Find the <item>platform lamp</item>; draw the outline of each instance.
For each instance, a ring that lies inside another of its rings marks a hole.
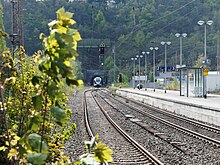
[[[165,86],[165,94],[166,92],[166,88],[167,84],[166,79],[167,77],[166,73],[167,75],[167,46],[172,44],[171,43],[170,41],[164,42],[166,41],[162,41],[161,44],[165,46],[165,80],[164,78]]]
[[[206,38],[207,38],[206,34],[207,36],[206,32],[207,34],[206,30],[206,26],[209,25],[209,26],[213,24],[213,22],[214,21],[210,20],[206,22],[201,20],[196,23],[201,26],[204,25],[204,59],[202,63],[203,63],[204,67],[206,67],[207,61],[207,57],[206,52],[207,54],[206,47]],[[204,98],[207,98],[207,91],[206,87],[207,89],[206,84],[206,77],[204,77],[203,90],[203,94]]]
[[[137,59],[138,57],[139,63],[139,91],[140,89],[140,59],[144,56],[140,55],[136,55]]]
[[[179,34],[181,33],[177,33],[174,35],[178,38],[180,38],[180,66],[181,68],[183,64],[182,63],[183,59],[182,61],[183,57],[181,56],[183,56],[182,43],[182,38],[185,37],[183,38],[187,37],[187,34],[185,33]]]
[[[133,66],[133,73],[134,77],[133,82],[133,88],[135,88],[135,60],[136,62],[137,58],[131,58],[132,61],[134,61]]]
[[[155,55],[156,51],[160,48],[156,47],[150,47],[150,50],[154,51],[153,52],[153,68],[154,82],[154,93],[155,91],[155,84],[156,86],[155,81],[155,71],[156,73],[155,66]]]
[[[145,52],[143,51],[142,53],[145,57],[145,90],[147,90],[147,84],[146,86],[147,82],[147,55],[151,54],[149,53],[151,52]]]

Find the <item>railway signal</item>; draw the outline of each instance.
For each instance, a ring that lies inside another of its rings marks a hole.
[[[104,42],[102,42],[99,47],[99,53],[103,55],[105,51],[105,46]]]

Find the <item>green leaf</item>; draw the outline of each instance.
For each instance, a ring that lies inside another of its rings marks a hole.
[[[33,123],[31,129],[31,130],[36,131],[38,130],[39,126],[37,124]]]
[[[31,147],[33,151],[40,152],[41,141],[41,136],[35,133],[31,134],[28,136],[28,143]],[[42,142],[42,150],[41,152],[47,154],[48,152],[48,147],[46,143]]]
[[[32,79],[32,83],[34,86],[38,84],[39,84],[42,79],[42,77],[38,76],[34,76]]]
[[[73,79],[71,79],[67,77],[66,80],[66,82],[68,86],[72,85],[79,86],[79,84],[77,80]]]
[[[66,121],[66,115],[65,110],[64,110],[57,106],[53,106],[50,111],[51,111],[52,116],[55,118],[57,123],[61,125],[65,123]]]
[[[27,157],[28,162],[33,164],[34,165],[40,165],[45,164],[45,162],[47,158],[47,154],[39,153],[29,153],[28,152]]]
[[[42,106],[43,102],[43,99],[41,95],[37,95],[33,97],[32,96],[32,100],[35,110],[40,110]]]
[[[65,67],[70,67],[70,61],[64,61],[64,64],[67,66]]]
[[[35,133],[31,134],[28,136],[28,143],[32,148],[34,151],[38,151],[38,150],[40,147],[41,140],[41,136]]]
[[[44,70],[49,70],[51,67],[51,62],[47,62],[42,65],[42,66]]]
[[[29,127],[29,131],[36,131],[40,128],[39,127],[40,124],[43,120],[42,116],[33,116],[35,117],[31,118]]]
[[[19,149],[18,149],[20,157],[21,156],[23,156],[24,155],[26,151],[24,147],[21,146],[23,145],[19,145]]]
[[[61,8],[57,11],[57,16],[59,21],[61,25],[66,26],[67,26],[71,25],[75,23],[75,21],[70,18],[73,16],[73,13],[67,12],[65,12],[65,10],[63,7]]]

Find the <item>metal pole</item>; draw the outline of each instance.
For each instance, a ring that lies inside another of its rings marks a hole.
[[[182,69],[180,69],[180,87],[179,85],[180,89],[180,96],[182,96]]]
[[[205,30],[204,30],[204,57],[205,57],[205,60],[206,60],[206,23],[205,23],[204,28],[205,28]],[[205,62],[206,62],[206,61]]]
[[[219,39],[218,37],[217,44],[217,55],[216,56],[217,60],[216,58],[217,62],[217,67],[216,72],[217,70],[217,76],[219,73]]]
[[[145,90],[147,90],[146,83],[146,79],[147,69],[147,65],[146,67],[147,63],[146,54],[145,52]]]
[[[153,50],[153,64],[154,68],[153,66],[154,79],[154,93],[155,91],[155,50]]]
[[[134,89],[135,87],[135,80],[136,74],[135,71],[136,73],[136,69],[135,66],[136,68],[135,62],[136,58],[134,58]]]
[[[140,59],[141,57],[139,55],[139,91],[140,89]]]
[[[187,94],[186,94],[188,98],[189,94],[189,72],[187,68],[187,92],[186,90]]]
[[[206,22],[204,25],[205,30],[204,28],[204,56],[205,58],[204,61],[205,59],[205,63],[204,67],[206,68],[207,59],[206,52]],[[207,90],[206,87],[207,89],[206,84],[206,76],[204,76],[204,98],[208,97],[207,96]]]
[[[166,85],[167,85],[166,81],[167,67],[167,62],[166,64],[167,60],[166,62],[167,54],[167,44],[165,44],[165,94],[166,92]]]
[[[180,67],[182,67],[182,36],[180,36]]]
[[[115,47],[113,47],[113,52],[114,58],[114,85],[116,82],[115,83],[116,78],[116,73],[115,72],[116,72],[115,59]]]
[[[133,88],[135,88],[135,58],[134,60],[134,64],[133,68],[134,66],[133,71]]]

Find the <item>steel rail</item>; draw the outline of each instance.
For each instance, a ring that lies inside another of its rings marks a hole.
[[[127,98],[124,97],[116,94],[117,96],[130,101],[141,106],[144,106],[146,108],[150,108],[154,110],[159,111],[161,113],[166,114],[164,115],[175,117],[173,118],[178,119],[184,121],[185,121],[191,124],[196,125],[210,131],[220,134],[220,129],[216,127],[210,126],[206,124],[196,121],[195,121],[191,119],[180,116],[178,116],[169,112],[167,112],[156,107],[152,107],[154,106],[143,104],[145,103],[138,102],[134,100]],[[111,96],[110,94],[109,96]]]
[[[85,124],[87,130],[90,137],[94,137],[94,135],[91,129],[88,118],[88,112],[87,108],[86,95],[87,91],[88,92],[93,90],[88,90],[84,91],[82,98],[82,107],[84,112]],[[108,162],[105,161],[104,164],[107,165],[108,165]],[[97,144],[97,142],[94,143]]]
[[[163,163],[159,160],[143,147],[136,141],[124,131],[122,130],[118,124],[114,122],[104,109],[102,107],[95,97],[94,98],[94,99],[99,107],[102,111],[104,115],[105,115],[107,119],[115,128],[118,132],[134,146],[145,155],[156,165],[163,165]]]
[[[125,103],[119,100],[117,100],[117,101],[128,107],[137,111],[151,118],[156,119],[160,122],[163,123],[180,131],[188,134],[199,139],[206,140],[204,141],[211,142],[214,146],[215,144],[218,148],[220,145],[220,141],[213,139],[209,137],[196,132],[192,131],[188,129],[172,123],[170,122],[160,118],[151,114],[141,110],[137,108],[130,105],[124,104]],[[112,97],[114,99],[115,99],[116,101],[116,99]]]

